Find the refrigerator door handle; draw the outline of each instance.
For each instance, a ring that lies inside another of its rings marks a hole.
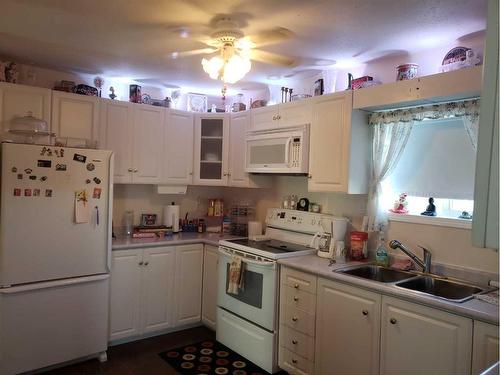
[[[57,280],[53,281],[42,282],[26,284],[5,288],[0,288],[0,294],[13,294],[37,290],[46,289],[64,286],[68,286],[78,284],[87,283],[109,279],[110,275],[108,274],[101,274],[97,275],[74,278]]]
[[[107,252],[107,257],[106,261],[107,271],[111,273],[112,259],[112,227],[113,221],[112,223],[113,217],[113,191],[114,183],[113,185],[114,171],[114,155],[112,152],[109,159],[108,195],[108,223],[107,221],[108,228],[107,239],[108,237]]]

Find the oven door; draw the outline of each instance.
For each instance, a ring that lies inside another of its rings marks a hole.
[[[218,305],[223,308],[245,319],[270,331],[275,331],[278,277],[277,279],[277,264],[275,261],[259,257],[236,250],[223,247],[219,247],[218,280]],[[245,264],[244,269],[244,286],[243,290],[239,290],[237,295],[228,293],[229,270],[231,262],[233,256],[240,256]]]

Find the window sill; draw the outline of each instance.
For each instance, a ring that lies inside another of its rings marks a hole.
[[[413,223],[419,224],[439,226],[466,229],[472,229],[472,220],[460,219],[456,218],[436,217],[432,217],[420,215],[404,214],[395,214],[391,213],[387,215],[389,221],[393,221]]]

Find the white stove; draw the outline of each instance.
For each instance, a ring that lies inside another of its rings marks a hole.
[[[219,242],[220,246],[271,259],[279,259],[310,254],[316,252],[316,245],[311,243],[315,234],[319,232],[329,232],[331,215],[306,212],[293,210],[277,209],[269,209],[267,213],[266,222],[267,227],[266,231],[266,235],[259,238],[254,238],[234,240],[223,240]]]
[[[328,215],[291,210],[277,209],[269,209],[266,218],[266,235],[256,239],[222,240],[219,244],[217,332],[217,340],[267,371],[273,373],[279,370],[277,365],[278,341],[278,319],[279,275],[277,259],[316,253],[317,241],[317,233],[330,233],[332,216]],[[241,258],[243,266],[242,287],[235,293],[228,292],[230,264],[236,256]]]

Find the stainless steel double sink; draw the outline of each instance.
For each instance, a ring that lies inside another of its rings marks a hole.
[[[476,294],[484,293],[493,290],[493,288],[483,287],[466,283],[461,281],[442,277],[435,275],[404,271],[373,265],[360,265],[336,270],[335,272],[377,282],[394,285],[396,287],[402,288],[449,301],[459,303],[469,300]]]

